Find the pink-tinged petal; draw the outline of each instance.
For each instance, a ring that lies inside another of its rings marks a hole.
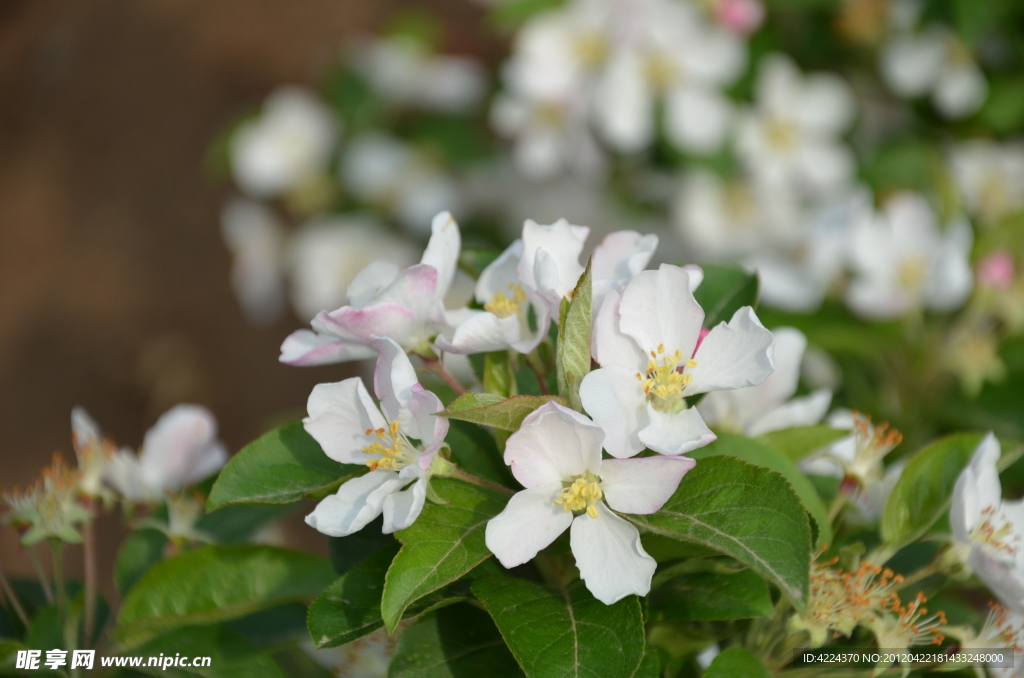
[[[445,211],[438,214],[433,218],[431,226],[431,236],[420,263],[434,268],[437,272],[436,283],[436,300],[441,301],[451,286],[457,269],[457,265],[461,247],[461,235],[459,226],[449,211]]]
[[[223,445],[216,439],[217,427],[215,418],[207,408],[195,405],[178,405],[162,415],[155,425],[146,432],[140,457],[143,483],[170,491],[176,491],[210,475],[222,467],[227,462],[227,452]]]
[[[659,510],[676,490],[682,477],[696,465],[696,460],[683,456],[660,456],[629,459],[604,460],[601,470],[601,488],[609,506],[619,512],[642,515],[651,514]]]
[[[375,350],[369,345],[340,339],[332,335],[318,334],[308,330],[298,330],[287,337],[281,347],[280,362],[295,366],[312,366],[367,359],[374,356]]]
[[[694,298],[690,288],[689,272],[678,266],[663,264],[657,271],[645,271],[636,276],[625,288],[619,310],[620,319],[619,328],[625,334],[633,338],[644,352],[654,350],[662,344],[668,355],[680,349],[684,356],[690,355],[697,341],[704,318],[704,312]]]
[[[774,341],[772,333],[763,326],[750,307],[744,307],[737,310],[729,323],[721,323],[710,331],[694,357],[698,365],[690,371],[693,375],[693,380],[685,389],[686,395],[693,395],[710,391],[745,387],[759,384],[774,371]]]
[[[443,351],[460,354],[471,354],[505,350],[520,338],[520,320],[514,316],[499,318],[490,312],[475,312],[457,326],[451,340],[441,337],[436,340],[436,345]],[[541,341],[538,335],[536,343]]]
[[[604,435],[598,426],[582,415],[552,401],[545,404],[526,417],[519,430],[512,434],[507,441],[504,456],[505,463],[510,465],[512,473],[523,486],[529,488],[568,480],[587,471],[597,472],[600,466],[602,442]]]
[[[359,378],[351,378],[340,382],[315,385],[307,401],[308,417],[303,420],[304,428],[321,446],[327,456],[342,463],[363,464],[368,458],[359,451],[376,439],[368,437],[365,431],[388,427],[387,422],[378,410]]]
[[[629,280],[645,269],[658,245],[658,236],[653,234],[643,235],[631,229],[609,233],[594,250],[591,261],[591,272],[593,279],[604,279]]]
[[[792,399],[786,403],[751,423],[747,428],[746,433],[750,436],[756,436],[771,432],[799,426],[810,426],[820,423],[827,413],[831,403],[832,393],[830,389],[819,389],[806,396]],[[728,392],[720,392],[707,396],[723,394]]]
[[[349,535],[361,529],[381,514],[385,499],[393,493],[398,491],[404,483],[394,471],[374,471],[348,481],[341,486],[336,494],[328,496],[319,503],[312,513],[305,518],[306,523],[320,532],[329,536],[340,537]]]
[[[647,596],[656,567],[656,561],[648,555],[641,545],[639,533],[635,527],[608,509],[601,501],[596,506],[598,514],[596,519],[584,514],[579,516],[573,521],[570,533],[571,548],[581,577],[594,597],[608,606],[629,595]]]
[[[681,455],[706,445],[716,440],[716,436],[707,427],[696,408],[688,408],[676,413],[663,413],[648,405],[647,412],[650,424],[639,432],[639,438],[646,447],[665,455]]]
[[[620,309],[622,293],[614,289],[608,292],[595,317],[591,345],[592,356],[603,367],[617,365],[640,371],[646,370],[646,358],[643,351],[632,338],[620,331]]]
[[[389,534],[407,528],[418,518],[424,506],[427,486],[427,479],[419,479],[409,487],[401,491],[390,494],[384,499],[383,510],[384,519],[382,533]]]
[[[424,331],[426,321],[418,316],[417,312],[403,305],[387,303],[361,308],[345,307],[329,314],[329,322],[338,328],[339,332],[344,332],[354,337],[353,343],[358,342],[368,345],[373,353],[377,353],[372,347],[372,338],[376,336],[391,337],[404,347],[413,342],[419,340]]]
[[[372,343],[379,352],[374,374],[374,390],[380,401],[382,412],[388,421],[399,420],[402,430],[419,439],[418,431],[412,431],[415,426],[410,410],[410,404],[414,388],[419,386],[415,371],[404,349],[389,337],[375,337]]]
[[[412,397],[411,406],[411,413],[416,426],[411,435],[421,440],[423,448],[419,458],[419,467],[425,471],[430,465],[440,448],[449,430],[449,421],[447,417],[434,416],[445,408],[437,396],[421,387],[417,387]]]
[[[535,557],[539,551],[549,545],[573,523],[573,514],[554,502],[563,490],[561,482],[554,482],[521,491],[514,495],[501,513],[489,521],[485,530],[485,541],[488,548],[506,568],[512,568],[527,562]]]
[[[592,371],[585,376],[580,386],[580,396],[583,406],[591,418],[600,425],[605,434],[604,447],[612,456],[619,458],[631,457],[643,450],[645,446],[639,439],[639,432],[649,424],[646,409],[646,398],[640,381],[636,380],[636,372],[630,368],[614,365]]]
[[[368,305],[389,304],[397,304],[411,310],[416,311],[419,317],[426,317],[429,312],[429,307],[442,299],[447,288],[441,289],[440,272],[432,266],[420,264],[406,269],[390,284],[381,291]]]
[[[368,264],[354,276],[347,289],[346,294],[350,305],[357,308],[361,308],[374,298],[378,293],[396,280],[400,274],[400,269],[397,263],[385,260],[375,260]]]

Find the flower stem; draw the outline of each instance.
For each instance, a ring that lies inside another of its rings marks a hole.
[[[847,498],[847,494],[840,489],[837,492],[829,508],[827,517],[829,522],[833,523],[839,514],[846,502]]]
[[[61,628],[65,628],[68,614],[67,595],[65,584],[63,554],[64,556],[63,542],[55,538],[50,538],[50,545],[52,553],[52,557],[54,577],[54,586],[56,590],[56,597],[59,616],[61,623]]]
[[[488,481],[467,473],[456,467],[450,472],[450,477],[458,479],[463,481],[500,492],[511,496],[516,493],[513,490],[498,484]]]
[[[84,616],[83,645],[87,647],[91,645],[94,632],[96,608],[96,560],[95,537],[92,521],[90,520],[84,523],[84,542],[83,549],[85,584],[84,603]]]
[[[29,620],[16,595],[9,583],[1,567],[0,570],[0,585],[22,623],[27,630],[29,624]]]
[[[526,356],[526,361],[529,367],[535,376],[542,394],[550,394],[545,373],[545,369],[543,360],[539,354],[538,349]]]
[[[48,579],[43,569],[36,552],[34,544],[32,547],[23,549],[35,571],[38,579],[43,590],[47,603],[51,604],[54,603],[54,595]]]
[[[424,359],[425,365],[433,371],[436,375],[440,377],[460,395],[465,394],[466,390],[443,366],[439,359]]]

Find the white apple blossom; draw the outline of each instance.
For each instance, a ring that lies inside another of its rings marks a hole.
[[[228,455],[225,447],[217,438],[217,425],[213,414],[203,406],[183,404],[174,407],[162,415],[154,426],[147,431],[138,455],[127,449],[120,450],[112,458],[106,472],[106,480],[116,488],[127,502],[152,503],[163,501],[166,494],[176,492],[208,477],[218,471],[226,463]]]
[[[432,53],[422,42],[408,36],[397,35],[386,38],[371,39],[355,46],[352,62],[357,71],[365,77],[374,91],[385,101],[394,106],[406,106],[446,112],[464,112],[478,104],[486,92],[487,80],[484,67],[477,61],[468,57]]]
[[[83,408],[75,406],[71,414],[72,440],[78,464],[78,491],[84,496],[101,500],[108,505],[115,498],[109,487],[103,482],[115,450],[114,444],[103,437],[99,426]]]
[[[459,227],[449,212],[442,212],[433,219],[431,238],[419,264],[401,271],[391,262],[380,260],[371,263],[352,279],[347,291],[349,304],[331,312],[321,311],[312,320],[313,331],[299,329],[282,343],[280,361],[291,365],[316,365],[372,358],[377,352],[373,337],[384,336],[392,338],[407,351],[427,351],[435,336],[449,327],[445,315],[444,300],[455,276],[461,241]]]
[[[223,238],[233,256],[231,279],[233,290],[248,320],[255,325],[268,325],[280,319],[285,310],[284,258],[285,234],[272,211],[260,202],[235,197],[225,204],[221,213],[221,230]]]
[[[1007,606],[1019,613],[1024,613],[1024,500],[1003,500],[997,465],[1000,455],[999,440],[990,432],[980,443],[967,467],[961,473],[954,488],[949,517],[954,541],[958,552],[966,563]]]
[[[500,514],[488,522],[485,534],[486,544],[504,566],[510,568],[528,562],[566,530],[570,528],[570,545],[583,581],[597,599],[609,605],[631,594],[647,595],[657,563],[643,549],[637,529],[615,512],[645,515],[656,512],[671,497],[683,475],[697,463],[686,457],[661,456],[631,459],[601,460],[603,430],[584,416],[552,401],[532,412],[506,443],[504,459],[525,489],[515,494]]]
[[[980,108],[988,94],[987,80],[966,45],[949,29],[940,25],[934,25],[919,33],[903,32],[892,38],[881,53],[880,69],[883,77],[891,89],[901,97],[908,98],[930,95],[933,105],[946,118],[956,119],[970,116]]]
[[[937,311],[950,311],[963,304],[971,290],[973,276],[969,261],[973,232],[963,219],[953,223],[945,233],[940,232],[935,214],[922,196],[907,192],[893,195],[884,205],[881,212],[855,226],[850,255],[856,276],[847,289],[846,302],[855,313],[870,318],[886,318],[897,317],[922,307]]]
[[[392,339],[377,337],[372,342],[379,353],[374,374],[374,390],[380,400],[380,407],[374,404],[360,378],[354,377],[340,382],[316,385],[307,401],[308,417],[303,420],[304,427],[332,459],[347,464],[366,464],[371,472],[343,483],[336,494],[324,498],[306,518],[308,525],[329,536],[345,536],[361,529],[384,512],[383,532],[389,533],[408,527],[417,519],[424,505],[431,468],[450,426],[446,418],[433,416],[444,408],[438,397],[418,384],[413,366],[402,347]]]
[[[991,225],[1024,209],[1024,143],[997,143],[990,140],[976,139],[957,144],[950,150],[949,157],[950,167],[959,187],[967,212],[978,219],[982,224]]]
[[[380,132],[369,132],[352,139],[343,152],[339,168],[339,179],[355,198],[392,214],[405,229],[421,234],[433,215],[445,210],[460,214],[462,201],[457,183],[424,153],[396,138]]]
[[[304,320],[312,319],[320,310],[342,307],[349,301],[347,291],[354,278],[368,262],[377,260],[390,262],[400,269],[413,265],[417,257],[417,250],[408,240],[391,232],[371,217],[357,214],[317,218],[301,226],[291,239],[288,255],[291,303],[297,315]]]
[[[231,140],[231,163],[236,182],[245,193],[258,198],[274,198],[321,174],[326,170],[340,134],[340,123],[311,90],[293,86],[279,89],[268,97],[258,118],[244,123],[238,127]]]
[[[681,267],[663,264],[659,269],[641,272],[621,290],[609,292],[595,320],[591,354],[602,367],[587,374],[581,383],[580,396],[584,407],[606,432],[605,449],[618,458],[633,456],[646,447],[663,454],[682,454],[712,442],[715,438],[696,408],[688,407],[685,398],[692,395],[759,384],[774,370],[774,344],[772,334],[764,328],[750,307],[739,308],[728,323],[722,322],[701,338],[704,312],[691,294],[691,274]]]
[[[756,108],[743,113],[739,122],[737,150],[745,166],[756,180],[766,182],[771,186],[788,186],[810,197],[827,195],[846,186],[854,174],[856,165],[854,156],[838,137],[852,124],[855,112],[853,95],[846,83],[836,75],[821,73],[803,76],[788,56],[773,54],[764,57],[759,68],[756,90]]]
[[[706,423],[713,427],[733,430],[752,436],[792,427],[818,424],[824,417],[830,405],[832,393],[829,389],[819,389],[806,396],[793,398],[798,386],[802,359],[807,346],[807,338],[796,328],[783,327],[771,330],[775,341],[774,359],[775,371],[756,386],[708,393],[696,407]]]

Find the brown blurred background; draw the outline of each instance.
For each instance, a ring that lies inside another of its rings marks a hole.
[[[258,105],[269,90],[285,82],[316,83],[346,37],[380,28],[399,10],[426,7],[443,20],[445,50],[496,56],[495,38],[481,25],[481,10],[467,0],[440,0],[416,3],[379,0],[1,0],[0,5],[0,433],[0,491],[32,483],[56,449],[72,460],[69,419],[72,406],[82,404],[116,442],[136,447],[160,413],[178,402],[203,403],[217,414],[223,439],[233,451],[259,434],[275,416],[301,413],[313,384],[350,375],[348,367],[293,369],[277,363],[278,345],[298,320],[259,330],[245,323],[229,287],[229,256],[219,236],[219,210],[229,187],[205,175],[202,162],[214,137],[238,115]],[[30,571],[12,532],[0,533],[0,562],[15,575]],[[100,524],[101,572],[108,573],[120,535],[116,516]],[[74,574],[80,559],[74,552],[68,557]]]

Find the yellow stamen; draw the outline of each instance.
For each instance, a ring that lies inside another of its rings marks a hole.
[[[693,374],[683,372],[685,368],[692,369],[698,365],[692,358],[684,360],[682,350],[677,350],[667,355],[664,344],[659,344],[657,351],[650,351],[651,359],[647,362],[646,374],[636,373],[637,378],[642,382],[642,388],[654,407],[660,411],[677,412],[684,408],[683,391],[693,380]],[[661,356],[660,363],[657,356]]]
[[[523,310],[528,300],[524,291],[518,283],[511,283],[507,286],[508,292],[500,291],[496,292],[489,302],[484,305],[485,310],[501,318],[509,317],[520,314]]]
[[[603,492],[600,487],[598,478],[589,473],[584,476],[578,477],[553,501],[557,505],[561,505],[566,512],[570,511],[578,513],[585,512],[592,518],[597,518],[596,503],[603,498]]]

